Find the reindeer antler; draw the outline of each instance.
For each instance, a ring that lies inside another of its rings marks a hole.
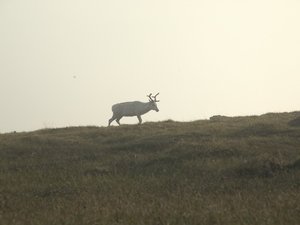
[[[151,98],[152,94],[151,92],[149,95],[146,96],[148,97],[150,101],[153,101],[152,96]]]
[[[157,95],[159,95],[159,93],[157,93],[154,97],[153,95],[154,102],[158,102],[160,101],[156,99]]]
[[[146,96],[150,99],[148,100],[154,102],[159,102],[159,100],[156,100],[157,95],[159,95],[159,93],[158,93],[154,96],[153,97],[151,92],[149,95]]]

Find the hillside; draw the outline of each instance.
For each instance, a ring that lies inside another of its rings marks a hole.
[[[141,225],[176,224],[180,225],[211,224],[229,225],[236,224],[284,224],[295,225],[300,223],[300,111],[291,113],[271,113],[260,116],[236,117],[215,116],[210,119],[191,122],[180,122],[168,121],[138,125],[125,125],[118,127],[74,127],[55,129],[47,129],[23,133],[0,134],[0,224],[30,224],[34,225],[47,224],[93,225],[100,224],[132,224]]]

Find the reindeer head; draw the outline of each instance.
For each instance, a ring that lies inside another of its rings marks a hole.
[[[151,109],[156,111],[157,113],[159,110],[157,106],[156,102],[158,102],[160,101],[156,99],[157,95],[159,95],[159,93],[158,93],[154,96],[153,97],[151,92],[150,94],[146,96],[149,98],[149,102]]]

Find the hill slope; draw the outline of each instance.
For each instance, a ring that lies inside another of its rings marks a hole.
[[[261,116],[233,117],[214,116],[210,119],[185,123],[169,121],[117,127],[74,127],[58,129],[48,129],[25,133],[0,134],[0,224],[178,224],[296,224],[300,224],[300,129],[299,124],[300,112],[289,113],[267,114]]]

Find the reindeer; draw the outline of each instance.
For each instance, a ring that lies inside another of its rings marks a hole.
[[[151,92],[150,94],[146,96],[149,98],[149,102],[145,102],[147,103],[137,101],[120,103],[113,105],[112,108],[113,115],[111,119],[109,119],[108,127],[115,120],[120,126],[120,120],[122,117],[126,117],[137,116],[140,125],[142,122],[141,114],[142,115],[154,109],[157,113],[159,110],[156,103],[160,101],[156,99],[156,98],[159,93],[155,94],[157,95],[152,96]]]

